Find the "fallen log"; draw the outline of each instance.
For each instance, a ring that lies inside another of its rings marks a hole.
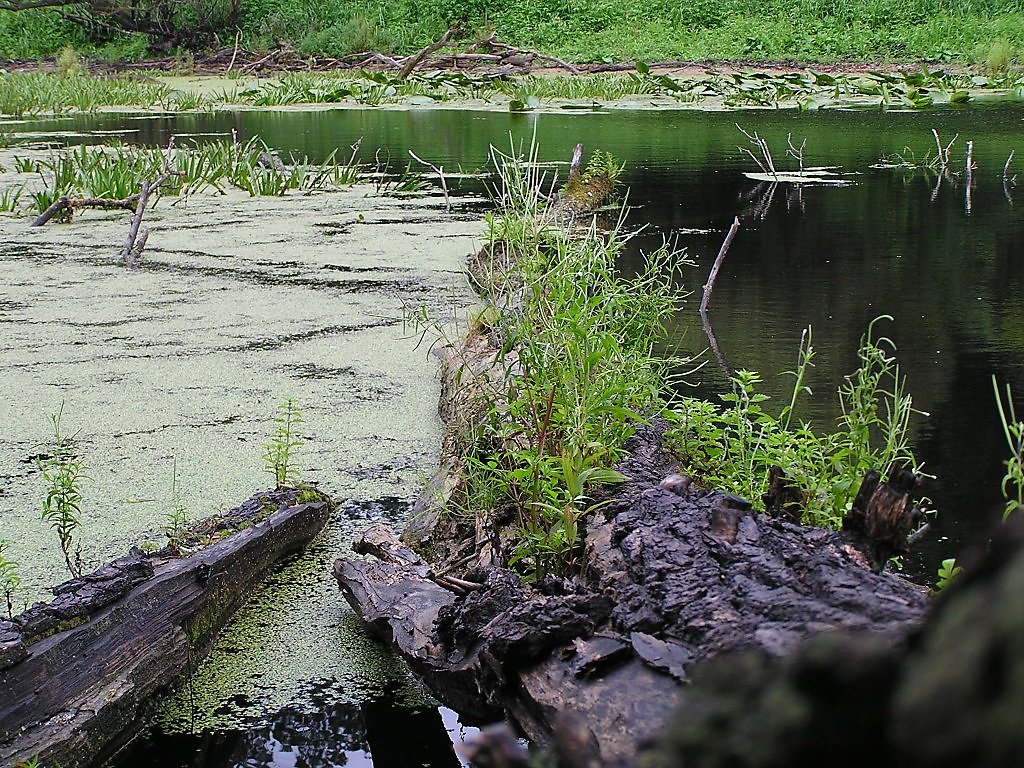
[[[305,547],[326,524],[332,506],[329,499],[318,492],[287,490],[254,496],[236,509],[173,533],[169,547],[151,554],[136,550],[88,575],[54,587],[55,600],[34,606],[10,621],[0,622],[0,759],[3,766],[35,758],[48,765],[88,766],[117,751],[131,740],[158,693],[170,687],[208,653],[219,631],[248,597],[253,586],[286,556]]]
[[[560,712],[575,711],[595,739],[604,763],[632,760],[639,745],[656,733],[682,695],[693,664],[743,648],[755,648],[772,657],[787,653],[808,637],[833,629],[858,628],[878,637],[904,633],[919,620],[929,600],[924,590],[898,578],[873,572],[857,538],[753,513],[745,500],[683,483],[671,458],[661,450],[659,429],[645,428],[629,443],[630,457],[619,469],[633,480],[587,522],[582,575],[567,579],[547,579],[532,587],[502,568],[468,567],[461,577],[481,586],[460,596],[438,584],[429,564],[378,527],[356,547],[373,554],[376,560],[339,559],[333,570],[349,603],[376,633],[395,646],[438,699],[468,717],[486,720],[500,713],[511,719],[533,742],[547,744]]]

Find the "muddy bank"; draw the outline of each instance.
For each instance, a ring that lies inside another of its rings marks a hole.
[[[90,475],[84,486],[82,540],[89,565],[115,558],[141,540],[157,541],[171,511],[171,464],[176,461],[178,490],[192,520],[223,509],[269,481],[259,454],[271,431],[275,406],[286,396],[296,397],[304,416],[304,443],[293,459],[299,477],[336,496],[357,500],[340,511],[320,541],[259,593],[214,651],[215,664],[200,671],[200,719],[215,720],[220,709],[239,719],[325,697],[355,698],[382,680],[404,684],[338,604],[328,565],[365,519],[398,520],[419,482],[435,464],[440,424],[436,415],[436,363],[403,326],[403,307],[427,304],[436,315],[453,315],[470,300],[461,267],[479,229],[477,215],[445,214],[440,195],[405,201],[374,196],[373,187],[357,187],[348,192],[254,199],[241,192],[163,201],[145,217],[152,230],[141,268],[129,272],[115,261],[128,227],[127,214],[84,211],[70,224],[28,229],[28,219],[0,215],[0,357],[0,420],[11,427],[0,436],[0,535],[10,540],[26,588],[18,600],[40,600],[64,572],[56,540],[38,517],[42,484],[31,458],[46,450],[51,415],[64,403],[64,427],[76,437]],[[0,185],[34,181],[32,175],[14,172],[13,155],[43,157],[47,153],[20,148],[0,151]],[[185,701],[184,726],[199,720]],[[285,648],[304,649],[284,665]]]

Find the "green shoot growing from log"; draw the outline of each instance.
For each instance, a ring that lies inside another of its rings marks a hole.
[[[46,495],[42,507],[42,519],[47,522],[57,535],[66,566],[73,577],[81,577],[82,567],[81,545],[75,540],[81,525],[82,481],[87,479],[87,468],[77,455],[77,448],[74,438],[61,433],[62,403],[58,413],[50,416],[54,434],[52,452],[49,457],[37,459],[36,463],[47,485]]]
[[[995,376],[992,376],[992,383],[1002,427],[1010,452],[1010,458],[1006,461],[1007,469],[1001,484],[1001,490],[1007,501],[1002,519],[1006,520],[1013,512],[1024,508],[1024,422],[1017,419],[1012,399],[1012,393],[1009,383],[1005,387],[1006,400],[1004,404]]]
[[[163,530],[169,539],[174,539],[188,523],[188,511],[184,504],[177,482],[176,459],[174,459],[172,465],[172,475],[170,509],[166,517],[167,524]]]
[[[297,473],[292,466],[293,455],[302,443],[298,430],[303,421],[300,409],[293,398],[287,398],[277,406],[277,414],[274,420],[274,429],[268,442],[263,445],[263,456],[265,467],[275,478],[276,488],[280,490],[294,484],[297,478]]]
[[[17,572],[18,562],[6,558],[5,554],[11,543],[5,539],[0,539],[0,592],[2,592],[6,607],[8,618],[13,618],[14,612],[14,596],[21,585],[21,579]]]

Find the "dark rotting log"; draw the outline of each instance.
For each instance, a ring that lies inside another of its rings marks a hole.
[[[767,514],[795,523],[800,523],[804,511],[805,495],[803,490],[789,481],[781,467],[773,466],[769,471],[769,487],[762,499]]]
[[[463,576],[483,584],[459,597],[432,581],[428,564],[376,528],[356,547],[382,556],[381,560],[340,559],[334,573],[353,608],[377,633],[399,650],[437,698],[465,715],[481,719],[501,711],[535,742],[549,743],[559,713],[574,710],[593,734],[605,763],[633,758],[638,744],[653,735],[682,696],[692,665],[737,649],[754,647],[771,656],[783,655],[809,637],[831,629],[858,628],[882,636],[904,632],[918,621],[928,600],[924,590],[895,577],[870,571],[865,556],[848,536],[754,513],[744,499],[700,489],[685,481],[661,447],[660,428],[643,428],[628,446],[631,456],[619,468],[632,480],[587,521],[582,576],[527,585],[514,574],[498,568],[468,567]]]
[[[892,556],[906,553],[908,537],[922,525],[924,513],[914,500],[914,493],[919,481],[912,471],[894,465],[889,469],[887,482],[882,483],[879,473],[872,471],[867,474],[843,522],[843,530],[861,540],[872,567],[876,570],[881,570]]]
[[[328,497],[314,493],[313,500],[300,502],[297,489],[256,495],[237,508],[180,532],[181,539],[198,550],[181,558],[171,546],[149,555],[137,549],[90,574],[55,587],[53,602],[36,606],[0,625],[0,765],[14,765],[35,757],[44,765],[87,766],[129,742],[152,707],[155,695],[171,686],[209,652],[218,633],[264,575],[284,557],[305,547],[326,524],[331,506]]]

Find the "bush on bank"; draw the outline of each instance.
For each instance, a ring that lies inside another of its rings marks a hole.
[[[1024,5],[1020,0],[745,0],[399,0],[241,0],[234,21],[218,29],[222,3],[217,0],[193,0],[189,13],[174,11],[168,23],[180,31],[180,40],[196,39],[197,24],[211,24],[216,34],[207,36],[209,46],[233,44],[237,29],[246,48],[261,50],[285,44],[311,56],[338,56],[369,49],[407,54],[436,38],[453,22],[464,19],[469,37],[483,37],[493,31],[506,43],[538,49],[577,61],[640,59],[739,59],[760,60],[923,59],[977,62],[990,66],[1009,66],[1024,50]],[[66,45],[111,59],[138,57],[142,43],[96,25],[89,29],[63,19],[57,10],[0,11],[0,57],[19,58],[49,57]],[[167,0],[147,0],[153,6]]]

